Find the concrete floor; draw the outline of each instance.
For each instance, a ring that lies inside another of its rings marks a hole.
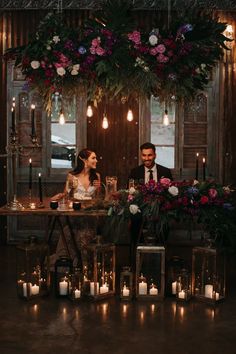
[[[57,299],[52,295],[47,298],[41,299],[36,303],[23,301],[17,298],[15,286],[15,255],[13,246],[0,246],[0,354],[26,354],[31,353],[40,354],[53,353],[68,354],[72,353],[93,354],[147,354],[151,353],[170,354],[193,354],[197,353],[208,354],[223,354],[236,353],[236,292],[231,290],[225,302],[219,305],[215,309],[207,305],[193,301],[184,306],[175,303],[174,299],[168,298],[162,303],[150,303],[134,302],[125,304],[114,298],[98,303],[82,303],[76,305],[67,300]]]

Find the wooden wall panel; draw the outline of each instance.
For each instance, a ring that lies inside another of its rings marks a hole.
[[[205,124],[196,124],[192,123],[194,124],[185,124],[184,127],[184,145],[206,145],[207,143],[207,125]]]
[[[87,140],[87,144],[88,148],[93,149],[97,152],[98,160],[99,160],[97,168],[105,181],[105,175],[118,176],[118,187],[126,187],[128,176],[131,169],[138,164],[138,154],[139,138],[138,134],[139,130],[139,120],[138,103],[135,99],[127,103],[123,104],[117,101],[105,102],[104,101],[99,104],[97,109],[95,109],[93,117],[88,119]],[[109,122],[109,126],[106,130],[102,128],[102,120],[105,109],[106,111]],[[128,122],[126,118],[129,107],[133,109],[134,119],[132,122]]]

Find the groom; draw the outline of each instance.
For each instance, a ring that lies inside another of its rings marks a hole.
[[[136,180],[141,183],[147,183],[150,181],[148,180],[153,180],[157,182],[159,179],[164,177],[172,180],[172,175],[170,169],[167,168],[161,165],[155,163],[156,154],[155,147],[156,146],[149,142],[146,142],[140,146],[141,156],[141,157],[143,164],[131,170],[129,177],[129,179],[133,179]]]

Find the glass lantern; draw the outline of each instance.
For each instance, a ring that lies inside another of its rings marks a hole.
[[[129,301],[132,300],[133,292],[133,274],[131,271],[130,267],[123,267],[123,270],[120,275],[120,299],[125,301]]]
[[[109,297],[115,293],[115,246],[110,244],[102,244],[98,243],[96,244],[90,244],[86,249],[87,255],[86,259],[87,259],[86,263],[83,268],[84,272],[84,288],[90,299],[97,300]]]
[[[137,299],[149,300],[156,301],[163,300],[164,296],[165,282],[165,248],[162,246],[138,246],[136,253],[136,295]]]
[[[70,299],[73,301],[80,301],[82,297],[83,293],[82,288],[83,290],[82,284],[83,276],[80,268],[75,268],[73,273],[71,277],[71,284],[70,295]]]
[[[17,246],[16,250],[17,254],[17,293],[19,297],[28,300],[36,297],[48,295],[49,291],[50,283],[49,260],[49,250],[48,245],[44,242],[39,242],[36,237],[31,237],[28,241],[21,245]]]
[[[177,278],[176,287],[176,299],[179,301],[184,301],[182,302],[189,301],[191,297],[191,281],[189,271],[188,273],[187,269],[181,269],[180,273]]]
[[[167,278],[166,291],[169,296],[176,296],[177,286],[177,280],[178,276],[185,265],[185,261],[181,258],[178,256],[173,256],[167,263]]]
[[[73,263],[71,259],[63,256],[63,257],[58,258],[56,262],[55,263],[55,292],[56,296],[61,297],[68,297],[71,291],[71,278],[73,271]]]
[[[202,301],[212,304],[217,303],[225,298],[225,254],[221,252],[214,248],[202,247],[193,247],[192,268],[192,292],[195,298]]]

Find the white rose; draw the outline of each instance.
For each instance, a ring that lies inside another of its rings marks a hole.
[[[53,41],[56,43],[60,42],[60,37],[58,36],[53,36]]]
[[[38,69],[40,66],[40,62],[38,61],[32,61],[31,63],[31,67],[34,69]]]
[[[199,184],[199,181],[195,179],[194,178],[193,185],[194,186],[196,185]]]
[[[138,206],[134,204],[131,204],[129,207],[129,209],[130,213],[134,215],[138,213],[139,211],[140,213],[140,210]]]
[[[51,50],[51,46],[49,45],[47,45],[46,49],[49,50]]]
[[[77,64],[73,65],[73,70],[79,71],[80,67],[80,64]]]
[[[171,195],[176,196],[177,196],[179,192],[177,187],[173,186],[172,186],[168,188],[168,191]]]
[[[135,194],[136,190],[134,187],[131,187],[129,190],[129,194],[131,195]]]
[[[71,71],[71,75],[78,75],[78,71],[74,69]]]
[[[66,72],[64,68],[62,67],[58,67],[60,68],[56,68],[58,69],[56,70],[58,75],[63,76],[64,76]]]
[[[154,46],[158,43],[158,39],[156,35],[153,34],[149,36],[149,43],[153,46]]]

